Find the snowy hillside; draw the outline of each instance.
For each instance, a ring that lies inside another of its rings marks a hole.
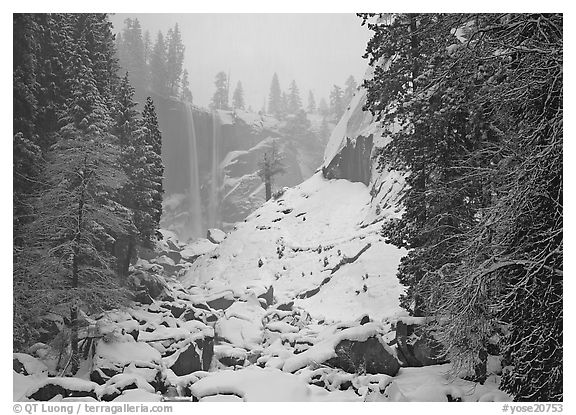
[[[403,251],[384,243],[377,224],[364,227],[359,226],[369,212],[370,195],[365,185],[344,180],[327,181],[318,173],[303,184],[287,191],[277,200],[272,200],[248,217],[246,221],[237,225],[235,230],[208,256],[204,256],[195,262],[181,282],[187,287],[204,286],[210,295],[229,289],[238,298],[251,289],[258,295],[272,285],[277,302],[293,301],[315,316],[332,320],[356,319],[366,313],[377,319],[395,316],[403,313],[397,303],[402,289],[394,275]]]

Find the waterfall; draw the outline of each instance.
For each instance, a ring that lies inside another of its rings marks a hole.
[[[221,172],[220,169],[220,138],[221,134],[220,130],[219,115],[217,111],[214,111],[212,115],[212,152],[211,175],[211,187],[210,192],[208,221],[209,227],[218,228],[220,227],[219,202],[219,193]]]
[[[202,212],[200,194],[200,186],[198,160],[198,153],[197,140],[192,105],[190,103],[186,104],[187,124],[188,137],[189,157],[189,200],[188,231],[190,236],[199,237],[204,235],[202,221]]]

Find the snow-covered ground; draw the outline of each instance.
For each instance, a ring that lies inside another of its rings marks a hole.
[[[270,201],[251,215],[232,232],[210,255],[201,257],[192,266],[182,281],[184,287],[203,286],[210,295],[221,290],[231,290],[236,297],[241,297],[254,288],[273,286],[276,299],[279,303],[293,301],[315,317],[335,321],[356,319],[366,314],[378,320],[403,314],[397,302],[402,289],[395,275],[403,250],[385,243],[379,233],[381,224],[360,226],[370,209],[370,194],[365,185],[344,180],[325,180],[320,172],[302,184],[287,190],[279,199]]]

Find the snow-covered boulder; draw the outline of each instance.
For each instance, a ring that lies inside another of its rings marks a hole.
[[[214,244],[220,244],[226,237],[226,233],[219,229],[213,228],[207,230],[207,239]]]
[[[26,396],[30,399],[40,401],[48,401],[58,396],[63,398],[72,397],[90,397],[96,399],[99,386],[97,383],[78,378],[62,377],[53,377],[49,378],[45,378],[43,381],[36,384],[27,391]]]
[[[13,353],[13,370],[18,373],[26,376],[31,375],[38,375],[47,374],[49,368],[42,361],[30,355],[23,353]]]
[[[400,366],[393,350],[381,339],[382,327],[376,323],[368,323],[360,326],[352,327],[337,331],[315,344],[304,352],[297,354],[286,360],[283,366],[283,370],[291,373],[310,365],[316,365],[324,363],[330,366],[337,367],[349,372],[383,373],[392,376],[396,375]]]
[[[113,376],[123,373],[135,373],[141,376],[158,390],[163,389],[165,376],[164,369],[165,369],[160,352],[143,341],[135,341],[133,337],[129,335],[123,335],[106,341],[101,339],[96,345],[93,363],[93,369],[90,375],[90,379],[99,384],[103,384],[110,380]]]

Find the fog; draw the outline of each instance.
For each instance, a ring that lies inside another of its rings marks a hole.
[[[190,73],[190,86],[195,104],[207,107],[214,92],[214,77],[217,72],[224,71],[230,75],[230,84],[233,89],[239,79],[243,85],[247,105],[258,111],[267,100],[272,74],[277,71],[282,90],[287,90],[290,82],[294,79],[299,87],[304,105],[307,101],[308,90],[313,90],[317,103],[322,98],[327,99],[333,84],[343,86],[347,77],[353,75],[359,82],[367,67],[367,62],[362,57],[370,34],[366,27],[360,26],[361,20],[353,14],[140,14],[116,14],[111,17],[115,31],[120,31],[126,18],[138,18],[144,30],[149,30],[153,42],[159,29],[164,33],[178,22],[186,49],[184,67]]]

